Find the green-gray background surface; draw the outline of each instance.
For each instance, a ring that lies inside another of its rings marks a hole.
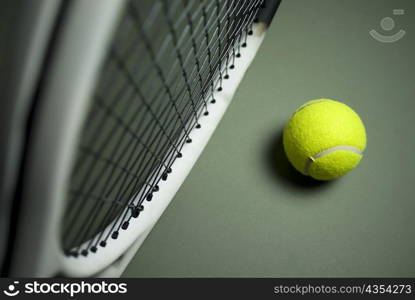
[[[382,1],[284,0],[281,7],[253,64],[244,79],[225,117],[186,181],[123,275],[133,277],[191,277],[196,276],[221,277],[374,276],[415,276],[415,141],[414,137],[415,111],[415,1]],[[367,126],[368,146],[361,164],[352,172],[339,180],[326,184],[316,184],[296,175],[282,155],[280,141],[281,129],[295,108],[307,100],[326,96],[347,103],[359,113]],[[368,31],[372,28],[383,34],[391,34],[380,29],[380,19],[389,16],[394,18],[397,26],[390,32],[395,33],[401,28],[406,30],[406,37],[395,43],[380,43],[369,36]],[[405,9],[404,16],[394,16],[391,11],[397,8]]]

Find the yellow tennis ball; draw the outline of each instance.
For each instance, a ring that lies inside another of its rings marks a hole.
[[[347,173],[358,165],[363,155],[366,145],[366,131],[363,123],[357,113],[353,111],[350,107],[340,102],[328,99],[317,99],[307,102],[299,107],[285,126],[283,134],[283,143],[286,154],[292,165],[301,173],[312,177],[319,180],[329,180],[337,178]]]

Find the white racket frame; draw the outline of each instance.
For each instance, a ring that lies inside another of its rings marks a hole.
[[[184,145],[182,151],[183,157],[175,160],[172,166],[173,172],[166,181],[159,181],[159,192],[153,194],[153,201],[144,203],[145,208],[138,218],[131,218],[128,230],[120,230],[117,240],[109,238],[106,247],[98,247],[98,251],[84,256],[73,257],[64,255],[61,245],[61,222],[65,209],[65,196],[72,166],[77,149],[78,141],[101,66],[125,2],[125,0],[78,0],[73,2],[71,12],[62,27],[47,75],[34,122],[34,137],[31,141],[27,164],[28,168],[23,181],[24,186],[21,218],[26,221],[19,226],[17,236],[16,259],[12,265],[12,274],[16,276],[26,276],[43,277],[57,274],[76,277],[94,276],[99,277],[119,277],[174,196],[200,155],[214,131],[231,101],[238,86],[265,36],[265,24],[254,24],[253,34],[247,37],[247,47],[241,49],[241,58],[236,58],[235,68],[229,71],[230,78],[223,81],[221,92],[215,92],[216,103],[208,105],[209,115],[200,117],[201,128],[192,130],[191,135],[192,143]]]

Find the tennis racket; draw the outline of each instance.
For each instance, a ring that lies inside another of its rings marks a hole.
[[[25,13],[24,25],[32,24],[29,31],[21,34],[21,44],[26,45],[18,64],[11,61],[15,85],[7,87],[8,130],[3,133],[2,168],[2,202],[4,222],[1,237],[7,246],[2,251],[4,276],[120,276],[170,202],[192,168],[225,112],[238,86],[264,38],[265,34],[280,1],[193,0],[93,0],[53,1],[43,0],[25,2],[33,8]]]

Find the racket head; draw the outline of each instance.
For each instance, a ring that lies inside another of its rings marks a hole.
[[[71,188],[73,171],[76,164],[85,124],[92,108],[94,91],[99,85],[106,59],[110,51],[125,9],[128,5],[127,1],[94,0],[90,1],[76,1],[66,8],[64,23],[60,25],[53,46],[53,54],[44,75],[32,121],[31,135],[27,145],[28,152],[25,158],[25,170],[21,182],[22,186],[20,222],[16,230],[17,241],[11,270],[11,274],[30,276],[50,276],[54,274],[62,274],[68,276],[118,276],[139,247],[173,197],[205,146],[228,106],[238,85],[264,37],[264,24],[253,25],[252,21],[260,7],[261,1],[255,2],[248,14],[243,16],[239,29],[218,66],[205,93],[200,99],[203,104],[197,109],[191,124],[178,136],[184,141],[179,152],[175,151],[167,152],[165,158],[170,164],[159,164],[165,169],[171,168],[173,175],[163,180],[163,172],[155,182],[159,189],[150,202],[145,203],[145,211],[136,218],[132,217],[131,208],[142,204],[142,198],[148,197],[148,190],[142,187],[126,200],[118,216],[106,223],[98,231],[76,244],[66,246],[62,233],[65,226],[63,221],[68,213],[68,192]],[[220,27],[228,31],[235,30],[236,24],[225,26],[226,18],[219,22],[220,7],[215,9],[216,2],[209,8],[217,14],[217,23],[211,21],[215,35]],[[128,220],[128,228],[121,229],[127,219],[117,218],[123,214]],[[108,236],[104,246],[98,244],[103,241],[96,236]],[[169,19],[169,9],[164,12],[164,18]],[[76,256],[69,251],[77,247]],[[118,230],[117,238],[110,237]],[[180,66],[180,58],[173,61]],[[97,251],[92,248],[97,240]],[[232,8],[235,13],[243,9]],[[216,43],[218,48],[219,41],[225,42],[219,38]],[[31,254],[26,250],[30,244]],[[161,6],[163,12],[163,1],[159,1]],[[87,249],[85,256],[82,249]],[[177,159],[178,152],[182,157]]]

